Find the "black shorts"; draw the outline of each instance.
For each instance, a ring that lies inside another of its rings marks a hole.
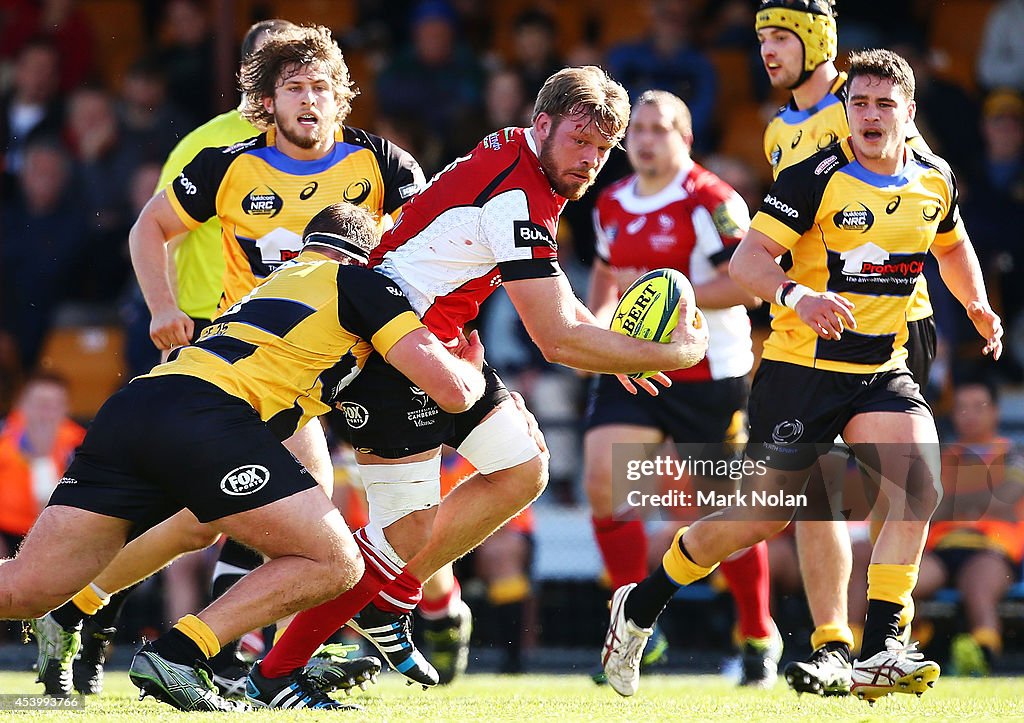
[[[854,416],[864,413],[879,412],[911,413],[931,417],[931,410],[921,394],[920,388],[905,368],[871,374],[857,374],[827,371],[779,361],[763,360],[754,378],[749,403],[750,436],[746,456],[756,460],[767,460],[769,467],[782,470],[804,470],[832,448],[835,439]]]
[[[193,345],[198,340],[201,335],[202,331],[213,324],[213,320],[204,318],[190,317],[194,324],[194,330],[190,341]]]
[[[348,441],[358,451],[391,459],[395,459],[426,451],[444,444],[457,448],[490,411],[509,398],[510,394],[492,367],[485,365],[483,371],[487,386],[482,398],[468,410],[459,414],[451,414],[441,409],[431,397],[414,385],[400,372],[375,353],[369,358],[360,374],[339,395],[346,422]]]
[[[98,412],[77,454],[50,499],[49,505],[66,505],[132,521],[134,536],[187,507],[202,523],[252,510],[316,486],[316,481],[271,432],[252,406],[197,378],[173,375],[137,379],[111,397]]]
[[[746,428],[742,416],[747,404],[749,393],[748,381],[744,377],[698,382],[675,382],[670,388],[660,388],[658,396],[654,397],[642,391],[635,395],[630,395],[613,375],[601,375],[592,382],[584,425],[585,430],[608,425],[632,425],[657,429],[678,444],[691,443],[717,443],[737,440],[728,438],[735,432],[745,437]]]
[[[934,316],[930,316],[920,320],[908,322],[908,339],[906,343],[906,348],[908,352],[907,365],[914,379],[919,385],[922,390],[927,389],[932,365],[937,353],[937,336]]]
[[[956,581],[963,566],[971,559],[980,554],[988,554],[995,555],[1005,560],[1012,571],[1014,581],[1018,582],[1021,578],[1021,565],[1015,563],[1001,551],[992,549],[951,547],[935,549],[931,552],[941,561],[947,573],[946,587],[952,587],[956,585]]]

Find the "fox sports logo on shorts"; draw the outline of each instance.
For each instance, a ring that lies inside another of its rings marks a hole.
[[[269,483],[270,471],[261,465],[249,464],[237,468],[225,475],[220,484],[221,490],[226,494],[232,496],[243,496],[255,493],[264,487]]]

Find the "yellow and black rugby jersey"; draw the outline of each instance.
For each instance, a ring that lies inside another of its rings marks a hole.
[[[340,391],[353,380],[374,348],[384,357],[397,341],[422,325],[398,286],[381,274],[362,267],[342,265],[310,249],[280,268],[218,318],[193,345],[179,348],[168,361],[144,376],[184,375],[202,378],[252,405],[277,436],[285,440],[312,418],[328,412]]]
[[[389,227],[399,207],[425,184],[421,168],[410,154],[385,139],[354,128],[339,128],[335,144],[325,157],[314,161],[293,160],[275,146],[276,130],[273,126],[265,133],[227,147],[202,149],[169,186],[167,195],[178,216],[191,231],[213,216],[220,218],[226,268],[221,312],[234,303],[279,265],[295,257],[302,246],[301,234],[309,220],[325,206],[344,200],[364,207],[382,221],[382,231]]]
[[[955,180],[947,164],[936,156],[908,148],[908,160],[899,176],[883,176],[873,173],[856,161],[847,138],[783,171],[766,196],[751,226],[788,249],[793,257],[788,277],[815,290],[838,292],[854,303],[858,330],[845,330],[840,341],[821,339],[790,309],[772,304],[772,332],[764,347],[764,357],[832,371],[870,373],[906,365],[907,310],[930,245],[954,245],[967,237],[958,212]]]
[[[848,91],[846,73],[840,73],[824,98],[812,107],[801,110],[796,107],[793,100],[781,108],[766,128],[764,135],[764,151],[772,167],[773,175],[776,179],[781,171],[850,135],[850,130],[846,110]],[[923,275],[918,279],[916,292],[907,315],[908,321],[916,321],[933,315],[926,281]],[[909,144],[922,151],[930,152],[914,125],[907,138]]]

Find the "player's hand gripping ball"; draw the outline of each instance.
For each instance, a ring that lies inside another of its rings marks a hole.
[[[685,298],[687,315],[691,324],[696,328],[700,328],[702,321],[696,305],[694,290],[686,276],[677,270],[664,268],[647,272],[632,283],[622,296],[617,306],[610,325],[611,330],[638,339],[667,343],[679,320],[679,301]],[[644,379],[653,376],[657,371],[629,374],[629,378]]]

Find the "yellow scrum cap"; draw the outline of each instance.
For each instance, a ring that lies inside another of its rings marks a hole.
[[[804,71],[808,73],[823,63],[836,59],[838,45],[836,21],[830,5],[826,0],[763,0],[756,15],[755,27],[758,31],[768,27],[777,27],[791,31],[799,38],[804,47]]]

